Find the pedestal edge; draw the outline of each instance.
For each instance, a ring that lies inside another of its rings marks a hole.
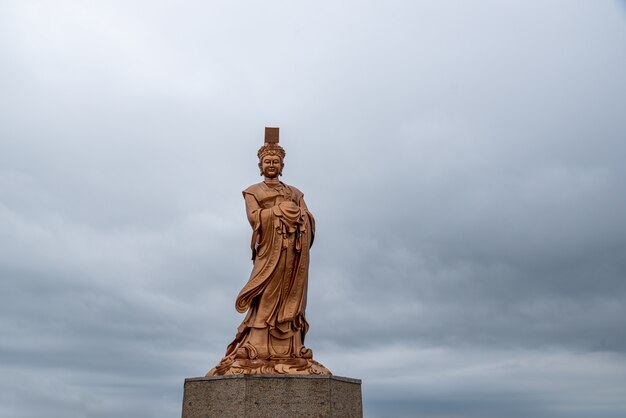
[[[239,375],[211,376],[195,377],[186,378],[184,382],[210,381],[228,379],[248,379],[252,380],[257,379],[318,379],[334,380],[361,385],[362,380],[348,377],[329,375],[280,375],[275,374],[261,375],[251,375],[241,374]]]

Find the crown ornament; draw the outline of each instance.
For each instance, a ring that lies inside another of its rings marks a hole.
[[[268,155],[279,156],[283,161],[286,154],[284,149],[278,144],[279,140],[279,128],[275,127],[265,127],[265,137],[264,144],[258,151],[257,155],[259,160]]]

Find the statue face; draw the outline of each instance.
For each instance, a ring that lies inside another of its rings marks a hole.
[[[262,173],[265,177],[270,178],[277,178],[282,171],[283,165],[281,158],[279,156],[269,155],[265,155],[261,160],[259,164]]]

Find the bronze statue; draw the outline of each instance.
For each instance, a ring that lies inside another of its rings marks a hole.
[[[265,128],[265,144],[258,150],[259,168],[264,181],[249,187],[243,191],[248,219],[252,228],[252,252],[253,268],[249,279],[236,299],[236,308],[239,313],[248,313],[237,331],[236,337],[227,348],[225,356],[216,367],[208,372],[207,376],[238,374],[332,374],[324,366],[313,360],[312,351],[304,346],[304,340],[309,326],[305,318],[308,280],[309,252],[314,239],[315,222],[304,201],[303,192],[278,180],[284,166],[285,151],[278,143],[278,128]]]

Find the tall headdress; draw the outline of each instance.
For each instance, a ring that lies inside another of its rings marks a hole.
[[[281,160],[284,160],[285,154],[285,150],[278,144],[279,140],[279,128],[275,127],[265,127],[265,139],[264,144],[259,150],[257,154],[258,158],[261,159],[267,155],[276,155],[281,157]]]

